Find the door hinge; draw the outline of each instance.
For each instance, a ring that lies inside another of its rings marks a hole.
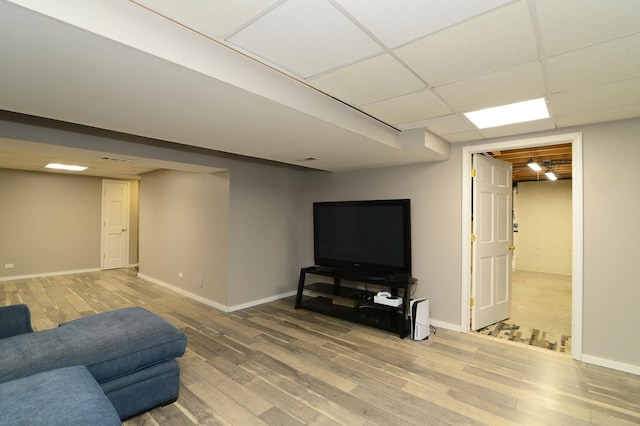
[[[474,168],[472,169],[471,170],[471,176],[472,178],[476,177],[476,169]]]
[[[471,236],[471,241],[472,243],[475,242],[476,238],[474,233],[472,233]]]
[[[470,299],[470,307],[473,307],[475,302],[474,298],[472,296]]]

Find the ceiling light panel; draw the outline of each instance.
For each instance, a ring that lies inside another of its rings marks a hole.
[[[275,8],[227,40],[232,43],[287,70],[300,77],[305,78],[342,66],[353,63],[365,58],[382,52],[382,48],[329,2],[317,0],[290,0]]]
[[[425,84],[389,54],[384,54],[309,80],[312,85],[346,102],[356,106],[370,103],[420,90],[425,88]]]
[[[249,1],[219,0],[215,1],[203,0],[191,0],[187,2],[171,0],[136,0],[137,3],[142,4],[169,18],[198,31],[217,37],[222,38],[235,30],[276,3],[279,0],[255,0]]]
[[[368,29],[389,48],[393,48],[468,19],[479,14],[508,2],[508,0],[487,0],[480,2],[476,0],[454,0],[440,1],[404,0],[400,3],[395,0],[337,0],[338,4]]]
[[[492,138],[510,136],[519,135],[536,132],[551,130],[556,128],[554,120],[550,118],[546,119],[542,119],[534,121],[521,123],[485,129],[479,131],[483,138]]]
[[[437,86],[456,81],[477,74],[537,60],[538,54],[535,38],[526,2],[518,2],[496,10],[489,14],[482,15],[467,21],[462,25],[454,26],[435,34],[426,37],[395,50],[396,54],[411,67],[430,85]]]
[[[545,99],[541,98],[530,100],[511,104],[488,108],[481,110],[469,112],[464,114],[478,129],[483,129],[543,119],[549,117]]]
[[[50,163],[45,166],[45,168],[50,169],[58,170],[73,171],[83,171],[87,169],[87,166],[72,165],[56,163]]]
[[[591,0],[536,0],[536,9],[544,48],[546,55],[555,55],[559,53],[638,31],[640,27],[640,3],[636,0],[617,0],[613,1]]]
[[[406,95],[375,103],[363,106],[362,109],[373,116],[393,125],[408,122],[422,120],[445,115],[453,113],[449,107],[438,97],[430,91],[426,90]]]

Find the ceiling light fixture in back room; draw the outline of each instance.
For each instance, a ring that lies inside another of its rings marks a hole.
[[[536,171],[541,171],[542,169],[541,167],[535,160],[531,159],[527,161],[527,166],[533,170]]]

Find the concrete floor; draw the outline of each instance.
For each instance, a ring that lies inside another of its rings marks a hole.
[[[518,325],[522,327],[533,328],[555,334],[571,335],[571,295],[572,281],[571,276],[548,274],[536,272],[514,271],[512,275],[512,316],[507,322]]]

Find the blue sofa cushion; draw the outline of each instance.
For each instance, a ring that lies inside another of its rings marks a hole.
[[[17,304],[15,305],[0,307],[0,339],[26,333],[32,332],[30,312],[26,304]]]
[[[15,336],[0,341],[0,383],[45,371],[75,365],[85,365],[99,383],[123,376],[155,364],[182,356],[186,348],[187,337],[167,321],[142,308],[131,307],[81,318],[61,325],[57,328]]]
[[[41,373],[0,384],[0,425],[24,425],[32,426],[45,425],[49,426],[96,425],[121,425],[120,419],[116,411],[86,367],[76,366]]]

